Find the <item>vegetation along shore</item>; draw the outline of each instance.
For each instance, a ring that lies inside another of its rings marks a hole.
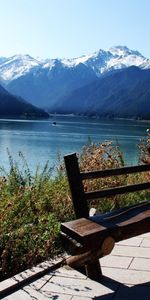
[[[73,208],[68,184],[63,163],[58,166],[55,172],[55,177],[53,176],[48,162],[40,172],[38,166],[34,174],[32,174],[26,161],[22,153],[18,153],[23,162],[23,166],[21,170],[8,152],[10,167],[10,171],[6,172],[1,166],[0,189],[0,279],[3,280],[17,273],[49,258],[62,253],[63,249],[59,235],[60,227],[60,223],[74,218]],[[100,144],[89,143],[83,147],[79,155],[80,167],[83,170],[93,170],[119,167],[124,165],[123,153],[120,150],[119,146],[113,146],[112,143],[107,141]],[[128,196],[118,196],[113,199],[102,201],[96,209],[100,212],[111,210],[126,205],[135,203],[142,199],[149,191],[144,191],[136,194]],[[144,175],[131,175],[127,176],[123,175],[114,180],[104,179],[100,181],[96,180],[92,181],[87,185],[86,180],[84,184],[86,190],[93,188],[97,186],[103,188],[107,186],[115,186],[129,182],[134,184],[135,176],[141,181],[149,178],[149,172]],[[149,131],[147,136],[139,145],[139,162],[143,163],[149,162],[149,150],[150,148]],[[95,202],[91,205],[95,207]]]

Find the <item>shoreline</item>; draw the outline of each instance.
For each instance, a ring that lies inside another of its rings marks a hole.
[[[144,119],[128,118],[120,118],[122,117],[118,118],[120,117],[112,118],[106,118],[98,116],[94,115],[96,116],[81,115],[73,114],[50,114],[50,118],[57,117],[67,117],[80,118],[91,119],[104,120],[108,120],[112,121],[115,120],[127,121],[131,121],[136,122],[134,121],[141,122],[146,122],[150,123],[150,119]]]
[[[130,118],[123,118],[119,117],[113,118],[109,118],[101,117],[96,115],[91,116],[87,115],[79,115],[71,113],[72,114],[59,114],[53,113],[55,114],[49,113],[49,118],[28,118],[30,119],[26,118],[25,119],[21,118],[17,118],[11,117],[10,118],[5,116],[3,117],[0,116],[0,121],[10,121],[27,122],[48,122],[52,119],[56,117],[56,118],[63,117],[69,118],[69,117],[73,118],[97,120],[108,121],[127,121],[144,123],[145,122],[150,123],[150,119],[146,119]]]

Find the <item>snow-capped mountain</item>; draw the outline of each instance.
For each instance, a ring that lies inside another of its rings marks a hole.
[[[101,50],[101,49],[93,54],[85,56],[72,60],[72,64],[76,65],[80,63],[82,63],[93,69],[98,77],[102,74],[113,70],[120,69],[132,66],[133,65],[139,67],[143,69],[150,68],[150,60],[144,57],[140,52],[128,49],[126,46],[114,46],[116,47],[112,47],[107,51]],[[68,63],[66,60],[66,64]]]
[[[0,58],[0,83],[2,83],[9,92],[22,97],[33,104],[42,108],[46,108],[50,111],[53,106],[59,102],[62,98],[68,96],[72,91],[85,86],[97,79],[108,75],[119,70],[127,68],[131,66],[135,66],[141,69],[150,69],[150,60],[137,51],[131,50],[124,46],[115,46],[106,51],[101,49],[94,53],[77,58],[67,59],[47,59],[43,60],[38,58],[36,59],[28,55],[15,55],[9,58],[3,57]]]
[[[38,72],[40,68],[41,71],[46,69],[50,71],[59,63],[62,66],[66,68],[75,68],[78,64],[83,64],[89,68],[91,68],[96,74],[98,76],[111,70],[116,69],[120,69],[134,65],[142,68],[150,68],[150,60],[146,58],[141,54],[137,51],[131,50],[124,46],[116,46],[111,48],[107,51],[101,50],[98,51],[89,55],[85,55],[78,58],[68,59],[45,59],[47,60],[36,59],[28,55],[15,55],[11,57],[7,58],[3,57],[0,58],[0,77],[5,81],[11,81],[30,72]]]
[[[0,76],[4,81],[9,82],[32,71],[34,69],[41,66],[42,64],[41,62],[35,59],[28,55],[14,55],[14,56],[7,58],[1,58],[0,61]]]

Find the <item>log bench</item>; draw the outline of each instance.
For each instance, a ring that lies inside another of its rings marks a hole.
[[[89,215],[89,202],[94,199],[98,201],[105,201],[106,197],[111,197],[115,195],[119,195],[143,190],[150,189],[150,182],[139,183],[121,186],[113,187],[105,189],[87,192],[84,189],[83,180],[89,180],[97,178],[102,178],[150,171],[150,164],[149,164],[111,169],[87,172],[81,172],[79,168],[78,159],[75,152],[64,157],[67,174],[76,218],[75,220],[67,222],[61,224],[61,235],[65,243],[64,242],[66,248],[72,255],[68,261],[68,264],[73,267],[78,267],[85,266],[87,276],[95,280],[99,280],[102,275],[99,258],[109,254],[112,250],[115,243],[150,231],[150,200],[148,199],[143,200],[137,204],[121,208],[114,211],[92,216]]]

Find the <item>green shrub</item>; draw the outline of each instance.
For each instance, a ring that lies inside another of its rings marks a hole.
[[[20,152],[19,155],[23,161],[23,168],[20,170],[17,164],[9,153],[10,170],[7,174],[6,170],[1,169],[2,175],[0,179],[0,254],[0,278],[4,279],[33,265],[57,254],[61,251],[61,244],[59,240],[60,222],[69,219],[73,213],[72,204],[70,200],[68,183],[65,175],[59,173],[54,177],[52,177],[52,173],[47,161],[41,173],[38,167],[34,175],[30,171],[28,166],[22,154]]]
[[[2,280],[36,264],[50,257],[57,255],[63,251],[61,244],[59,235],[60,229],[60,223],[74,218],[74,214],[72,204],[68,182],[66,177],[64,164],[59,164],[54,176],[52,176],[52,170],[47,162],[41,172],[38,166],[34,174],[32,174],[22,153],[18,153],[22,161],[22,167],[19,167],[8,152],[11,171],[7,172],[1,167],[0,188],[0,256],[0,277]],[[80,169],[84,171],[118,167],[124,165],[123,155],[118,146],[114,146],[112,143],[107,141],[101,144],[88,143],[82,150],[79,156]],[[84,186],[85,190],[100,188],[102,189],[108,186],[117,186],[121,184],[132,183],[137,179],[141,181],[141,175],[120,176],[117,178],[89,181],[91,182],[84,181]],[[134,195],[130,196],[118,196],[113,199],[105,199],[97,205],[94,201],[91,205],[96,207],[101,212],[111,210],[126,204],[133,203],[139,201],[139,195]],[[140,195],[144,198],[144,193]]]

